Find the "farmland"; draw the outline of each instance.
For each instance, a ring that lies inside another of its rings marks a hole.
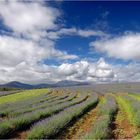
[[[80,86],[78,87],[52,88],[48,89],[47,88],[41,89],[24,90],[19,92],[4,94],[0,97],[0,139],[45,139],[43,138],[50,139],[140,139],[140,134],[140,94],[137,92],[133,92],[129,93],[128,91],[117,91],[110,88],[108,92],[104,87],[100,88],[98,87],[84,86]]]

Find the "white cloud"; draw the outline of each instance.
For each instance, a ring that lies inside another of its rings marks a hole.
[[[40,61],[44,59],[52,58],[53,57],[61,59],[74,59],[78,57],[75,55],[70,55],[66,53],[68,52],[58,50],[54,48],[54,45],[52,41],[48,40],[44,42],[45,44],[39,46],[39,44],[30,40],[20,39],[21,38],[16,38],[5,36],[0,36],[0,45],[1,43],[0,50],[0,58],[1,62],[0,65],[7,66],[7,65],[12,66],[18,65],[20,63],[24,61],[24,62],[32,64],[36,64]]]
[[[90,43],[90,46],[94,47],[96,47],[94,48],[100,52],[105,53],[110,57],[118,58],[126,60],[139,60],[140,58],[140,33],[126,33],[125,35],[109,39],[102,40],[98,40]]]
[[[84,37],[89,37],[94,36],[105,37],[109,36],[107,34],[103,32],[98,30],[96,31],[97,30],[87,29],[78,29],[74,27],[70,28],[62,28],[56,31],[51,31],[46,33],[48,38],[53,39],[58,39],[63,36],[66,35],[72,36],[72,35]]]
[[[97,36],[104,37],[102,36],[106,36],[108,35],[101,31],[96,30],[98,31],[94,30],[80,30],[82,29],[78,30],[78,35],[82,36],[83,37]]]
[[[59,73],[63,75],[63,74],[67,76],[76,76],[77,77],[81,75],[82,76],[86,74],[88,70],[88,66],[89,66],[88,62],[84,61],[79,61],[81,62],[72,63],[74,64],[65,63],[59,66],[58,71]]]
[[[0,76],[1,74],[0,80],[2,83],[14,80],[17,80],[22,82],[31,83],[41,83],[46,82],[44,83],[55,82],[61,80],[71,80],[93,82],[97,82],[95,83],[101,82],[105,82],[112,81],[114,78],[114,74],[112,69],[110,65],[109,65],[102,59],[101,58],[98,62],[90,63],[86,61],[78,61],[74,63],[70,64],[68,63],[64,63],[58,66],[51,66],[44,64],[37,64],[39,65],[28,63],[24,61],[14,66],[8,67],[0,67]]]
[[[96,64],[90,64],[89,71],[90,81],[99,82],[107,82],[114,81],[115,73],[114,73],[111,65],[107,64],[103,58],[99,59]]]
[[[59,65],[58,72],[59,74],[65,76],[63,77],[67,79],[68,80],[73,80],[93,82],[102,82],[103,80],[104,79],[108,79],[105,81],[112,80],[113,80],[114,76],[113,70],[112,70],[111,66],[106,63],[102,57],[99,61],[92,63],[90,63],[86,61],[81,61],[71,64],[65,63],[60,66]]]
[[[20,33],[33,33],[39,30],[46,29],[53,29],[57,27],[56,23],[55,25],[56,19],[60,14],[60,13],[57,9],[47,6],[44,7],[41,3],[29,2],[15,2],[11,1],[9,2],[1,2],[0,5],[0,14],[3,20],[4,24],[14,31]]]
[[[33,84],[40,83],[51,83],[56,82],[60,80],[73,80],[93,83],[112,82],[116,81],[123,82],[140,82],[140,64],[137,63],[133,64],[134,63],[127,65],[109,65],[102,57],[101,59],[95,62],[90,62],[81,60],[74,63],[62,63],[61,65],[57,66],[53,65],[39,64],[28,63],[24,61],[14,66],[0,66],[0,83],[3,83],[14,80],[23,82],[28,83],[35,83]]]
[[[0,35],[0,81],[1,83],[10,81],[15,80],[23,82],[34,83],[43,82],[47,82],[56,81],[57,77],[52,76],[56,70],[55,66],[49,66],[41,63],[44,60],[54,58],[59,60],[76,59],[79,57],[72,54],[68,54],[64,49],[63,51],[55,48],[55,41],[51,40],[47,38],[46,33],[50,30],[57,28],[59,26],[56,22],[60,13],[57,9],[47,6],[44,7],[40,2],[30,2],[8,1],[4,1],[0,3],[0,16],[5,26],[10,28],[13,32],[4,33],[4,35]]]
[[[38,45],[31,41],[28,41],[23,39],[19,39],[11,37],[5,36],[0,36],[0,45],[1,43],[0,50],[0,59],[2,60],[0,64],[1,65],[5,65],[14,66],[24,61],[28,63],[34,63],[41,60],[41,59],[46,57],[46,53],[47,53],[44,48],[38,47]],[[48,45],[52,45],[51,42],[48,42]]]
[[[104,32],[100,31],[96,30],[98,31],[90,29],[83,29],[85,30],[81,29],[79,29],[72,27],[74,28],[64,28],[60,29],[57,33],[59,35],[78,35],[83,37],[98,36],[105,36],[106,34]]]
[[[59,60],[76,59],[79,57],[73,54],[69,54],[64,50],[60,50],[55,48],[55,40],[65,35],[77,35],[83,37],[97,36],[102,37],[108,36],[103,31],[97,31],[89,29],[78,29],[74,27],[70,28],[60,28],[59,24],[57,24],[57,20],[61,14],[57,9],[51,7],[46,5],[45,7],[39,2],[18,2],[4,1],[0,3],[0,17],[3,22],[5,26],[12,30],[12,33],[6,31],[2,33],[5,35],[0,35],[0,83],[3,83],[15,80],[27,83],[44,83],[55,82],[61,80],[72,80],[92,82],[100,82],[123,81],[140,81],[140,64],[132,64],[125,66],[118,66],[109,65],[102,57],[99,61],[89,62],[84,60],[78,61],[74,63],[63,63],[59,66],[53,65],[42,64],[43,60],[54,58]],[[125,34],[124,36],[103,40],[102,39],[91,43],[91,46],[94,46],[98,51],[105,52],[111,57],[126,59],[139,59],[140,57],[139,48],[140,50],[140,34]]]
[[[123,82],[140,82],[140,64],[138,63],[131,63],[127,65],[117,65],[113,66],[113,69],[114,71],[117,75],[116,79],[118,80],[116,81]]]
[[[0,15],[3,21],[4,25],[5,25],[15,32],[15,35],[21,35],[25,37],[33,39],[37,41],[42,38],[57,39],[64,35],[78,35],[82,37],[99,36],[106,36],[105,32],[88,29],[83,30],[81,29],[76,29],[75,27],[69,28],[64,28],[58,29],[58,24],[56,23],[57,19],[61,14],[60,14],[59,10],[56,9],[46,5],[44,7],[43,4],[40,2],[25,2],[9,1],[7,2],[5,1],[0,3]],[[54,30],[56,31],[48,31],[52,29],[52,30],[56,29]]]
[[[8,65],[15,65],[23,61],[30,63],[36,63],[41,60],[49,58],[54,57],[61,59],[74,59],[78,57],[75,55],[70,55],[65,51],[61,51],[57,49],[55,49],[55,42],[50,40],[50,39],[45,38],[46,34],[45,30],[47,31],[51,29],[53,29],[58,26],[55,22],[56,22],[57,18],[60,14],[60,13],[57,9],[47,6],[44,7],[40,2],[36,3],[37,2],[26,2],[8,1],[4,1],[0,3],[0,16],[2,19],[4,24],[8,27],[13,30],[14,33],[8,35],[2,36],[0,36],[0,45],[1,43],[0,52],[0,57],[2,61],[1,63]],[[24,37],[26,36],[27,38],[20,37],[21,33]]]

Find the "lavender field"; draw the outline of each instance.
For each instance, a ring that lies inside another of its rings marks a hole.
[[[134,139],[132,138],[139,139],[140,133],[139,129],[140,125],[140,114],[139,110],[140,104],[140,94],[136,93],[137,92],[130,93],[122,91],[116,92],[114,91],[110,92],[108,91],[103,93],[102,91],[106,85],[100,85],[100,92],[98,86],[95,88],[92,86],[86,86],[58,88],[43,89],[39,89],[27,90],[16,93],[3,94],[0,98],[0,138],[3,139],[53,139],[107,139],[111,138],[116,139]]]

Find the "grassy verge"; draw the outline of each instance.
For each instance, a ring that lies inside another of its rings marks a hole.
[[[0,105],[0,116],[7,116],[12,112],[13,112],[27,108],[29,108],[33,106],[35,106],[42,103],[51,101],[57,98],[57,96],[53,96],[49,91],[48,93],[46,93],[30,98],[22,100],[21,100],[14,102],[3,104]]]
[[[116,96],[116,99],[119,105],[120,104],[122,106],[123,110],[125,110],[128,115],[128,118],[131,123],[133,123],[134,115],[135,111],[134,113],[134,110],[128,101],[124,100],[122,96]]]
[[[118,99],[123,106],[126,111],[128,115],[128,118],[130,122],[131,123],[136,126],[140,126],[140,118],[139,120],[140,114],[139,108],[140,106],[140,102],[135,99],[134,98],[129,96],[125,96],[121,97],[119,95]]]
[[[127,94],[135,99],[140,101],[140,94],[131,93]]]
[[[140,106],[140,102],[136,99],[134,98],[138,95],[134,96],[136,95],[132,96],[134,95],[131,96],[130,95],[122,97],[120,96],[116,97],[118,102],[119,102],[119,105],[120,103],[128,115],[129,122],[133,125],[134,125],[137,132],[136,138],[135,136],[134,139],[140,139],[140,133],[139,129],[140,125],[140,112],[139,108]]]
[[[32,90],[28,90],[21,92],[9,95],[0,97],[0,104],[12,102],[14,102],[18,100],[21,100],[29,98],[40,95],[40,94],[48,92],[49,89],[34,89]]]
[[[135,136],[134,139],[135,140],[140,140],[140,134],[139,134]]]
[[[119,108],[115,121],[115,123],[114,121],[116,127],[114,131],[114,135],[116,139],[131,139],[137,134],[137,130],[136,125],[135,127],[132,123],[132,120],[134,116],[133,115],[134,111],[133,113],[133,109],[130,104],[130,103],[125,101],[123,98],[123,96],[127,96],[129,95],[124,95],[122,96],[115,96],[116,98],[117,103]]]

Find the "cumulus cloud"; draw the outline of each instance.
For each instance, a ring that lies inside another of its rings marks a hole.
[[[108,82],[112,82],[116,81],[121,82],[131,82],[140,81],[140,73],[139,75],[140,68],[140,64],[137,63],[124,66],[120,65],[111,65],[106,62],[103,58],[102,58],[95,62],[90,62],[82,60],[74,63],[64,63],[58,66],[53,65],[39,64],[37,65],[32,63],[28,63],[24,61],[14,66],[0,66],[0,75],[1,75],[0,79],[0,83],[3,83],[14,80],[23,82],[36,84],[37,83],[54,83],[60,80],[74,80],[84,82],[97,83]]]
[[[3,23],[5,28],[0,36],[0,61],[1,59],[0,66],[0,83],[16,80],[30,83],[47,81],[52,80],[51,76],[53,71],[55,71],[55,67],[51,68],[52,67],[41,63],[45,60],[53,58],[60,60],[76,59],[79,57],[73,54],[69,54],[64,50],[60,50],[55,48],[55,41],[48,38],[46,33],[50,30],[54,30],[54,29],[58,28],[59,24],[57,24],[57,20],[60,16],[60,12],[55,8],[45,5],[44,7],[41,2],[34,2],[12,1],[2,1],[0,4],[0,18]]]
[[[53,58],[60,59],[74,59],[79,58],[75,55],[69,54],[65,51],[59,50],[55,48],[55,42],[47,38],[47,34],[48,30],[55,29],[59,26],[56,22],[58,17],[59,17],[60,13],[57,9],[47,6],[44,7],[40,2],[36,3],[30,2],[32,3],[26,2],[8,1],[4,1],[0,3],[0,17],[4,25],[9,28],[13,32],[3,32],[4,35],[0,35],[0,60],[1,58],[0,67],[0,82],[2,83],[14,80],[31,83],[45,82],[49,82],[54,81],[57,76],[53,78],[53,70],[55,73],[56,69],[55,66],[50,66],[40,63],[45,59]]]
[[[90,43],[90,46],[94,47],[94,48],[100,52],[105,53],[110,57],[118,58],[126,60],[139,60],[140,58],[140,33],[127,33],[121,36],[107,39],[103,39],[95,41]]]
[[[104,61],[104,59],[100,59],[98,62],[90,63],[91,62],[81,60],[71,64],[67,63],[64,63],[58,66],[51,66],[44,64],[43,65],[41,64],[35,65],[37,64],[32,64],[24,62],[22,62],[14,67],[10,67],[6,68],[7,67],[1,67],[0,70],[0,76],[1,74],[0,80],[1,82],[5,82],[13,80],[18,80],[22,82],[31,83],[48,82],[46,83],[52,82],[56,82],[60,80],[71,80],[93,82],[97,82],[95,83],[102,82],[106,82],[110,80],[111,82],[114,78],[114,74],[111,66]]]
[[[89,77],[91,81],[98,82],[110,82],[114,81],[115,76],[116,76],[113,70],[111,65],[107,64],[103,58],[99,59],[99,60],[96,65],[94,64],[92,64],[90,65],[89,74],[90,77]]]
[[[60,14],[60,12],[55,8],[54,8],[47,6],[44,7],[41,3],[29,2],[9,2],[11,1],[7,2],[6,1],[0,3],[0,14],[3,20],[4,24],[14,31],[16,32],[23,33],[33,33],[43,29],[53,29],[57,27],[57,24],[55,24],[56,20],[56,19]]]
[[[15,64],[14,60],[19,59],[18,61],[22,60],[35,61],[39,61],[42,59],[50,57],[57,57],[61,59],[74,59],[78,57],[74,55],[68,55],[66,51],[62,51],[55,49],[55,42],[52,41],[46,38],[41,38],[46,36],[44,35],[46,34],[44,30],[48,30],[53,29],[58,26],[55,22],[56,22],[57,18],[60,14],[58,10],[54,8],[47,6],[44,7],[41,3],[37,3],[31,2],[32,3],[14,1],[14,2],[9,1],[5,1],[0,3],[0,16],[5,26],[9,27],[14,33],[10,35],[11,34],[8,35],[0,36],[0,42],[1,46],[0,51],[1,53],[1,57],[4,62],[10,60],[5,60],[6,57],[11,57],[10,62],[11,64],[11,60]],[[20,34],[24,35],[25,36],[30,38],[26,38],[20,37]],[[14,36],[14,34],[19,35],[19,36]]]
[[[116,74],[117,72],[117,76],[116,78],[118,82],[140,82],[140,64],[138,63],[131,63],[127,65],[117,65],[113,66],[113,69]]]
[[[71,64],[66,63],[61,65],[58,69],[58,73],[61,75],[65,75],[68,81],[69,80],[73,80],[93,82],[102,82],[106,80],[106,81],[110,80],[114,80],[113,79],[115,75],[110,65],[105,62],[103,58],[102,57],[99,61],[92,63],[91,63],[87,61],[81,61]]]
[[[86,78],[88,71],[89,63],[86,61],[80,61],[72,64],[66,63],[65,63],[59,66],[58,71],[58,72],[60,75],[64,75],[67,76],[67,79],[71,79],[75,80],[73,79],[77,80],[76,79],[78,80],[83,79],[84,76]]]
[[[108,64],[103,58],[100,59],[96,62],[90,62],[83,60],[79,60],[77,55],[72,54],[68,54],[67,51],[63,50],[56,49],[55,45],[55,41],[63,36],[68,35],[77,35],[83,37],[98,36],[102,39],[91,43],[90,45],[95,47],[99,51],[107,53],[111,57],[126,59],[140,59],[139,46],[140,34],[126,34],[120,37],[113,38],[109,39],[101,38],[108,36],[103,32],[90,29],[78,29],[74,27],[70,28],[61,28],[57,22],[61,14],[58,9],[46,5],[44,6],[41,2],[5,1],[0,2],[0,19],[5,27],[1,33],[0,38],[0,83],[5,83],[13,80],[28,83],[45,83],[56,82],[60,80],[71,80],[93,82],[103,82],[122,81],[126,80],[134,81],[132,80],[140,81],[140,76],[139,72],[140,65],[136,63],[124,66],[116,66]],[[75,59],[76,62],[72,63],[64,63],[63,60],[61,65],[48,65],[43,63],[44,60],[53,58],[61,60]]]
[[[58,9],[45,5],[45,6],[40,2],[28,2],[6,1],[2,1],[0,4],[0,15],[3,21],[3,24],[16,33],[16,35],[21,35],[27,38],[31,38],[38,41],[41,38],[57,39],[64,35],[78,35],[82,37],[97,36],[104,36],[106,35],[104,32],[100,31],[93,30],[89,29],[81,30],[83,29],[78,29],[74,27],[70,28],[59,28],[59,25],[57,24],[57,20],[56,20],[61,14]]]
[[[45,41],[45,45],[44,43],[43,46],[42,46],[37,43],[30,40],[20,39],[22,38],[16,38],[5,36],[0,36],[0,45],[1,43],[0,50],[0,57],[1,61],[0,65],[7,66],[7,65],[12,66],[18,65],[19,63],[24,62],[33,64],[37,63],[36,64],[40,61],[44,59],[49,59],[47,58],[55,57],[61,59],[74,59],[78,57],[74,55],[70,55],[66,53],[68,52],[58,50],[54,48],[54,44],[53,42],[49,40]]]

